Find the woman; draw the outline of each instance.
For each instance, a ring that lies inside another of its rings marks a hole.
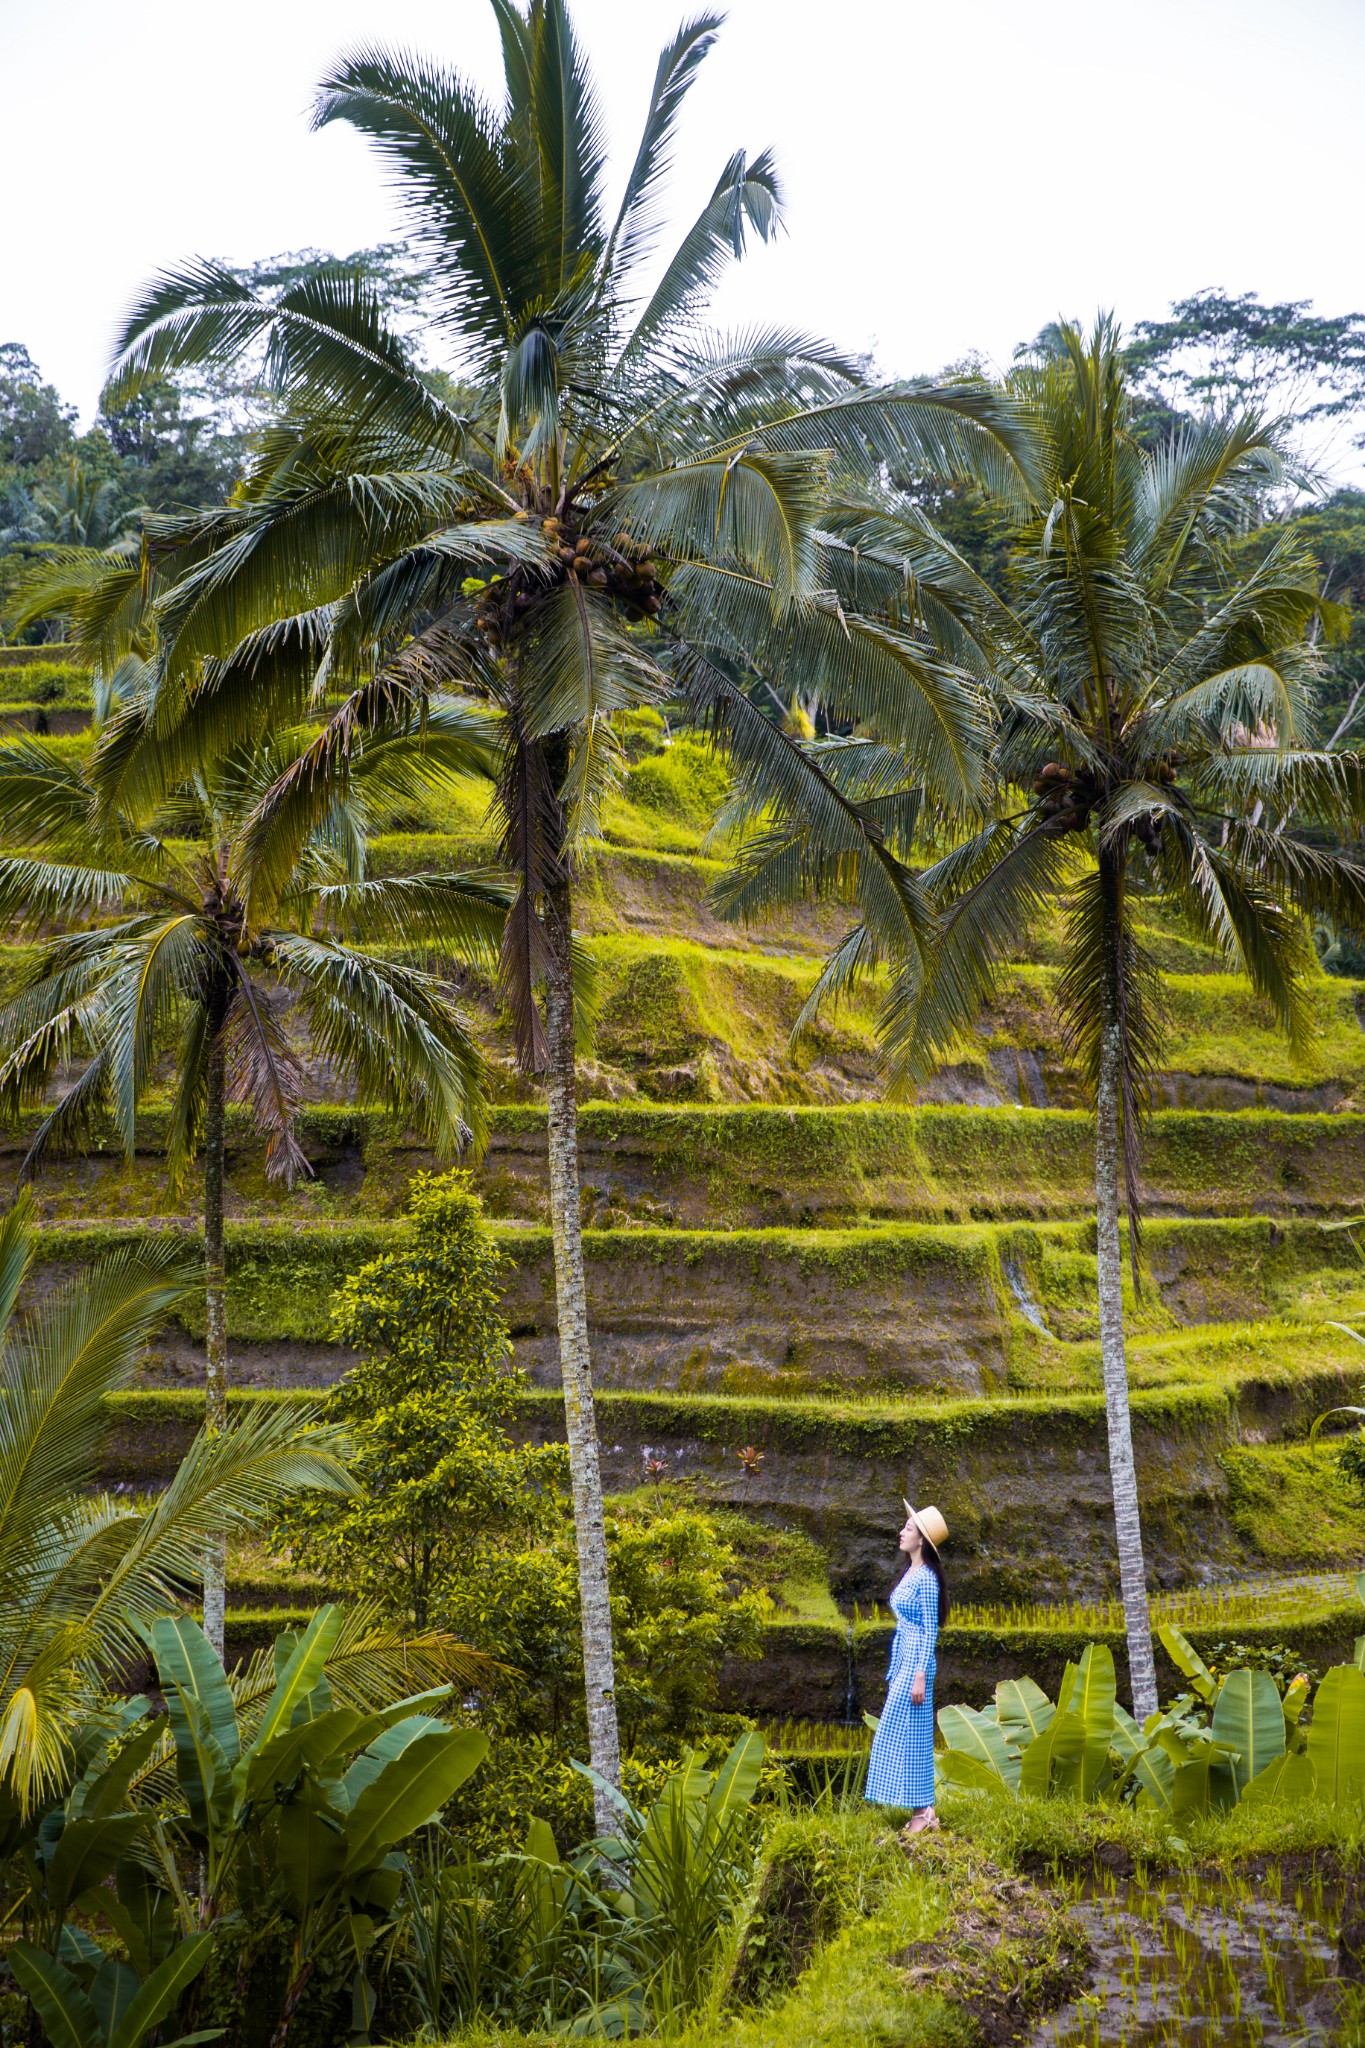
[[[909,1556],[909,1568],[889,1596],[897,1624],[888,1675],[889,1689],[871,1749],[865,1789],[867,1801],[912,1810],[911,1834],[939,1827],[935,1809],[933,1686],[937,1632],[949,1613],[949,1600],[938,1548],[948,1537],[947,1523],[935,1506],[914,1510],[906,1501],[907,1520],[899,1536],[899,1549]]]

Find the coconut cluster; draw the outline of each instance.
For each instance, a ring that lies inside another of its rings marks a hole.
[[[491,648],[496,649],[505,643],[518,621],[552,587],[572,580],[617,602],[633,623],[658,615],[665,599],[653,559],[623,531],[609,541],[577,531],[554,516],[542,521],[549,554],[548,567],[537,567],[523,584],[517,576],[501,578],[487,585],[479,594],[474,625]]]
[[[1088,768],[1074,770],[1063,763],[1050,762],[1045,764],[1034,781],[1034,791],[1041,799],[1037,814],[1040,820],[1051,825],[1056,832],[1081,831],[1087,826],[1091,812],[1100,800],[1100,788],[1094,772]]]
[[[1057,761],[1043,765],[1033,784],[1034,793],[1041,799],[1037,808],[1037,818],[1058,834],[1085,831],[1094,810],[1102,800],[1103,792],[1099,779],[1092,768],[1074,769]],[[1155,853],[1160,842],[1161,820],[1159,816],[1140,815],[1133,821],[1133,831],[1149,852]],[[1150,773],[1150,779],[1164,786],[1175,781],[1175,763],[1164,758]]]

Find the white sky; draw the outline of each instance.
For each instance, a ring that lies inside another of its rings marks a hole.
[[[1365,0],[841,0],[731,0],[726,29],[687,105],[673,189],[679,226],[697,210],[731,149],[775,146],[788,188],[788,235],[750,258],[717,300],[720,324],[776,318],[874,353],[886,374],[926,373],[975,349],[999,363],[1058,312],[1088,316],[1102,304],[1132,322],[1205,285],[1313,301],[1322,313],[1351,311],[1365,301],[1358,227],[1361,204],[1360,106],[1365,87]],[[47,378],[91,416],[119,314],[151,272],[194,253],[240,262],[307,245],[343,252],[391,236],[397,225],[377,163],[344,127],[308,134],[310,88],[332,55],[362,40],[411,45],[445,57],[491,88],[499,76],[496,37],[486,0],[100,0],[0,0],[5,205],[0,250],[0,340],[23,340]],[[624,175],[659,46],[695,0],[576,0]]]

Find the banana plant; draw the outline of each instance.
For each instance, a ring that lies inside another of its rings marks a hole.
[[[1067,1663],[1055,1705],[1032,1679],[1006,1680],[997,1684],[993,1706],[980,1711],[949,1705],[939,1711],[938,1724],[947,1748],[939,1756],[939,1772],[946,1782],[1000,1796],[1019,1793],[1089,1799],[1125,1781],[1143,1746],[1135,1723],[1117,1701],[1113,1655],[1107,1646],[1090,1644],[1077,1664]]]
[[[483,1758],[487,1736],[447,1724],[429,1710],[446,1704],[453,1688],[444,1685],[377,1710],[335,1704],[324,1670],[344,1623],[340,1606],[322,1608],[300,1637],[282,1636],[276,1647],[276,1683],[250,1738],[242,1725],[223,1666],[201,1628],[187,1616],[162,1616],[146,1632],[166,1702],[183,1814],[160,1838],[164,1863],[174,1866],[189,1848],[204,1873],[194,1917],[205,1928],[232,1911],[260,1937],[283,1924],[293,1929],[290,1975],[274,2042],[283,2042],[306,1988],[325,1958],[352,1972],[353,2030],[363,2038],[374,2010],[365,1961],[393,1911],[404,1875],[398,1844],[434,1819]]]
[[[208,1959],[213,1937],[207,1932],[182,1938],[156,1968],[143,1978],[134,1966],[107,1954],[89,1937],[68,1926],[64,1931],[61,1956],[55,1959],[24,1939],[14,1943],[7,1956],[8,1966],[41,2020],[50,2048],[140,2048],[178,2003]],[[218,2038],[224,2029],[214,2027],[179,2035],[164,2048],[186,2048]]]
[[[1217,1678],[1179,1630],[1166,1624],[1159,1631],[1163,1646],[1189,1686],[1165,1711],[1150,1714],[1140,1727],[1115,1698],[1113,1656],[1106,1646],[1089,1644],[1078,1664],[1068,1664],[1055,1705],[1030,1678],[1000,1682],[993,1706],[981,1711],[946,1705],[937,1716],[945,1747],[937,1761],[942,1782],[1000,1798],[1028,1794],[1085,1799],[1129,1799],[1178,1821],[1246,1803],[1321,1797],[1340,1803],[1365,1791],[1365,1672],[1358,1663],[1329,1670],[1317,1693],[1311,1727],[1301,1727],[1309,1683],[1301,1674],[1282,1695],[1268,1672],[1239,1667]]]
[[[165,1718],[152,1715],[147,1700],[138,1696],[93,1717],[72,1736],[69,1774],[42,1807],[26,1807],[12,1784],[0,1790],[0,1862],[5,1870],[4,1919],[22,1923],[26,1933],[8,1949],[7,1964],[41,2023],[51,2048],[139,2048],[173,2011],[208,1959],[209,1933],[182,1934],[173,1897],[147,1869],[147,1841],[153,1815],[133,1803],[132,1785],[164,1738]],[[128,1960],[107,1953],[86,1929],[101,1914],[123,1940]],[[216,2029],[180,2035],[168,2048],[216,2038]]]
[[[1055,1705],[1032,1679],[1001,1681],[992,1707],[977,1712],[961,1706],[946,1706],[937,1717],[946,1747],[939,1759],[940,1775],[948,1783],[998,1796],[1025,1794],[1086,1800],[1135,1796],[1143,1803],[1182,1813],[1221,1795],[1231,1756],[1227,1742],[1181,1714],[1152,1715],[1142,1729],[1117,1700],[1114,1661],[1108,1646],[1090,1644],[1077,1663],[1067,1663]]]

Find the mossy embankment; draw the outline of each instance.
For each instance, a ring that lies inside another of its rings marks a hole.
[[[806,1531],[826,1547],[838,1596],[866,1601],[884,1595],[895,1561],[890,1537],[901,1495],[938,1500],[954,1529],[954,1584],[962,1599],[1029,1601],[1110,1597],[1116,1582],[1103,1401],[1092,1395],[883,1404],[607,1392],[599,1395],[598,1422],[605,1482],[614,1491],[629,1491],[652,1458],[710,1502]],[[1349,1390],[1344,1374],[1285,1382],[1138,1392],[1133,1401],[1135,1448],[1151,1566],[1156,1583],[1170,1588],[1266,1572],[1265,1531],[1281,1519],[1314,1549],[1309,1560],[1283,1546],[1274,1562],[1347,1565],[1365,1548],[1365,1518],[1325,1457],[1314,1467],[1296,1445],[1314,1412]],[[104,1468],[109,1481],[149,1487],[167,1479],[203,1412],[198,1393],[165,1389],[129,1393],[113,1401]],[[522,1429],[535,1441],[563,1437],[563,1404],[551,1390],[531,1390],[521,1402]],[[300,1400],[300,1392],[278,1391],[233,1399]]]
[[[0,738],[16,737],[24,733],[64,735],[85,730],[92,718],[93,699],[89,672],[45,648],[0,650]],[[14,660],[15,655],[29,656],[27,660]]]
[[[586,1230],[584,1251],[598,1385],[640,1391],[910,1399],[1098,1388],[1093,1225],[1063,1224],[890,1225],[859,1230]],[[1132,1377],[1137,1388],[1335,1382],[1357,1370],[1352,1340],[1327,1320],[1365,1312],[1365,1276],[1349,1235],[1308,1223],[1243,1218],[1153,1222],[1145,1237],[1146,1282],[1139,1296],[1127,1279]],[[402,1223],[387,1220],[295,1223],[251,1218],[228,1225],[227,1312],[237,1375],[256,1385],[326,1382],[346,1361],[330,1347],[331,1300],[344,1277],[401,1240]],[[508,1277],[503,1301],[518,1360],[536,1385],[552,1389],[558,1378],[553,1249],[545,1228],[502,1226]],[[44,1225],[26,1297],[30,1300],[115,1244],[126,1247],[163,1224]],[[183,1330],[160,1339],[146,1374],[167,1383],[199,1374],[201,1319],[187,1312]]]
[[[838,1107],[588,1104],[579,1113],[584,1220],[599,1227],[758,1228],[1083,1219],[1093,1211],[1093,1121],[1087,1113],[997,1107],[848,1105]],[[1332,1218],[1357,1211],[1365,1188],[1365,1118],[1336,1114],[1169,1111],[1153,1114],[1142,1136],[1146,1212],[1153,1217],[1247,1216]],[[298,1133],[311,1170],[290,1192],[265,1180],[262,1146],[242,1109],[229,1110],[228,1206],[232,1216],[381,1219],[401,1214],[412,1173],[435,1166],[434,1154],[379,1112],[323,1103],[303,1110]],[[139,1118],[137,1155],[127,1163],[111,1128],[97,1129],[83,1154],[48,1161],[34,1187],[40,1214],[49,1220],[181,1216],[194,1207],[195,1183],[173,1200],[163,1170],[166,1113],[152,1104]],[[548,1222],[545,1115],[535,1104],[495,1107],[488,1150],[472,1171],[491,1214],[510,1221]],[[13,1181],[38,1117],[29,1114],[0,1137],[0,1177]]]

